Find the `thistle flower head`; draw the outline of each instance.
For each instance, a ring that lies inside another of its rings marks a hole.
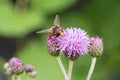
[[[59,36],[58,38],[58,42],[59,50],[65,54],[69,59],[73,60],[77,59],[80,55],[83,55],[87,53],[88,52],[88,48],[90,41],[88,36],[86,32],[83,30],[79,28],[67,28],[67,29],[63,31],[63,36]]]
[[[58,44],[57,37],[53,35],[50,35],[47,39],[47,47],[49,54],[51,54],[53,56],[58,56],[59,55]]]
[[[33,66],[31,64],[27,64],[25,68],[25,71],[28,72],[32,72],[33,70]]]
[[[19,74],[23,72],[24,70],[23,62],[19,59],[14,57],[10,59],[9,62],[11,68],[13,69],[14,73]]]
[[[14,57],[10,59],[9,62],[10,65],[16,67],[23,65],[23,62],[19,59]]]
[[[102,55],[103,49],[103,42],[101,38],[97,36],[93,37],[90,39],[90,41],[89,51],[91,55],[91,56],[96,57],[98,57]]]

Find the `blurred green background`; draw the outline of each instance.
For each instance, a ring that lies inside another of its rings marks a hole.
[[[34,65],[35,69],[38,73],[38,74],[37,78],[30,80],[64,80],[64,78],[60,70],[56,60],[55,58],[50,56],[47,52],[46,45],[46,39],[48,35],[49,34],[36,34],[35,32],[40,30],[49,28],[54,25],[53,24],[54,18],[57,13],[60,17],[62,27],[66,28],[71,26],[75,27],[79,27],[86,30],[90,36],[98,35],[103,38],[104,46],[104,51],[103,56],[97,59],[97,61],[95,69],[92,77],[91,80],[120,80],[120,0],[0,0],[0,71],[2,76],[4,72],[4,71],[2,67],[3,63],[10,59],[11,57],[15,56],[23,60],[25,64],[30,63]],[[83,56],[82,56],[77,60],[75,61],[73,71],[72,80],[85,80],[85,78],[89,69],[90,63],[90,57],[87,55]],[[68,64],[68,60],[63,56],[65,55],[61,55],[62,61],[63,61],[66,68],[67,69]],[[24,78],[21,80],[25,80],[25,74],[21,77]],[[0,80],[4,80],[6,79],[2,79],[0,76]]]

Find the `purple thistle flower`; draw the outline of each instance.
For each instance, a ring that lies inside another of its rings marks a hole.
[[[58,42],[57,37],[52,35],[53,36],[50,35],[47,39],[47,47],[49,54],[51,54],[53,56],[58,56],[59,54],[58,46]]]
[[[103,42],[101,38],[97,36],[93,37],[90,39],[90,44],[89,51],[91,55],[91,56],[96,57],[101,56],[103,51]]]
[[[63,36],[59,36],[58,39],[58,44],[60,51],[64,53],[68,58],[72,60],[77,59],[80,55],[84,55],[84,54],[88,53],[88,48],[90,41],[88,36],[86,32],[83,30],[79,28],[67,28],[67,29],[63,31]]]
[[[25,68],[25,71],[28,72],[32,72],[33,70],[33,66],[31,64],[27,64]]]
[[[9,62],[10,65],[16,67],[23,65],[23,62],[19,59],[14,57],[10,59]]]
[[[13,69],[14,73],[19,74],[23,72],[24,70],[23,62],[19,59],[14,57],[10,59],[9,62],[11,68]]]

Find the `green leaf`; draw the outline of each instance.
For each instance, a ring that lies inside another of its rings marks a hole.
[[[40,26],[36,26],[38,25],[41,25],[43,23],[44,19],[44,15],[41,13],[39,13],[33,10],[29,11],[20,12],[13,10],[14,9],[10,7],[12,6],[10,6],[4,5],[0,6],[0,35],[9,36],[18,36],[16,37],[21,36],[23,36],[27,34],[29,32],[33,30],[34,30]]]
[[[64,10],[73,4],[74,4],[74,2],[78,1],[76,0],[31,0],[31,2],[33,5],[33,7],[38,8],[40,11],[42,9],[44,11],[48,14],[49,13],[53,13],[57,12],[58,14],[59,11],[63,11]]]

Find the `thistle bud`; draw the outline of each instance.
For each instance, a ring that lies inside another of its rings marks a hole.
[[[25,68],[25,71],[28,72],[32,72],[33,70],[33,66],[31,64],[27,64]]]
[[[57,37],[55,36],[49,36],[47,40],[47,48],[50,55],[54,56],[58,56],[59,54],[58,44]]]
[[[9,63],[5,63],[3,66],[6,71],[10,66]]]
[[[12,68],[7,68],[6,70],[6,74],[10,76],[14,73]]]
[[[90,41],[89,51],[91,56],[96,57],[98,57],[102,55],[103,49],[103,42],[101,38],[97,36],[93,37],[92,37]]]
[[[35,78],[37,76],[37,72],[36,71],[32,71],[29,75],[31,76],[29,77]]]

